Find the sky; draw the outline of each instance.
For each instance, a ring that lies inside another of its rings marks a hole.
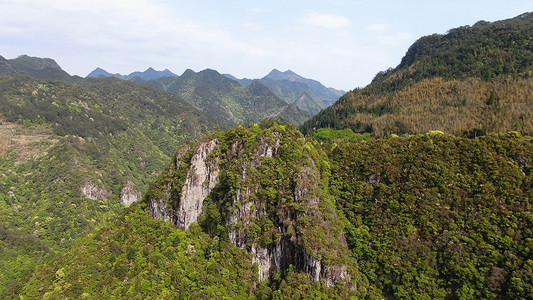
[[[24,54],[32,56],[53,58],[68,74],[84,77],[98,66],[112,73],[127,74],[152,67],[157,70],[169,69],[180,76],[187,69],[198,71],[209,68],[241,78],[261,78],[275,68],[281,71],[291,70],[304,77],[317,80],[327,86],[348,91],[369,84],[378,72],[398,65],[411,44],[421,37],[435,33],[444,34],[450,29],[465,25],[474,25],[478,20],[493,21],[511,18],[526,12],[533,12],[533,0],[478,0],[442,1],[394,0],[374,1],[340,0],[319,1],[311,0],[272,0],[268,1],[238,0],[174,0],[0,0],[0,55],[8,59]]]

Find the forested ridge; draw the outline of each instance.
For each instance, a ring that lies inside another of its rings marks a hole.
[[[356,132],[368,132],[379,138],[391,134],[420,133],[430,130],[439,130],[456,135],[475,136],[490,133],[504,133],[511,130],[515,130],[525,134],[532,134],[533,128],[531,121],[533,106],[531,94],[533,69],[533,14],[526,13],[515,18],[491,23],[481,21],[472,26],[465,26],[453,29],[444,35],[436,34],[420,38],[409,49],[399,65],[393,69],[378,73],[370,85],[347,93],[334,105],[324,110],[300,127],[306,133],[318,128],[333,128],[340,129],[349,128]]]

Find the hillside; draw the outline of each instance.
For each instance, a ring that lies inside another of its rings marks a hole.
[[[109,217],[122,210],[124,206],[140,199],[148,184],[160,171],[178,146],[185,141],[198,137],[217,126],[215,121],[176,97],[153,88],[141,87],[132,83],[115,79],[96,79],[80,81],[76,84],[60,81],[46,81],[25,77],[0,77],[0,186],[0,210],[4,216],[0,221],[0,228],[5,235],[0,244],[0,292],[10,282],[49,253],[69,248],[72,240],[103,224]]]
[[[20,75],[21,66],[0,58],[0,70],[15,76],[0,76],[0,299],[178,299],[182,298],[223,299],[533,299],[533,54],[533,14],[524,14],[513,19],[490,23],[485,21],[451,30],[446,34],[423,37],[413,44],[397,67],[378,74],[369,86],[349,92],[301,127],[277,121],[270,117],[298,118],[302,112],[296,102],[288,104],[258,79],[245,86],[212,70],[186,71],[180,76],[162,77],[147,81],[138,76],[130,81],[113,78],[64,81],[38,79]],[[270,79],[283,81],[288,91],[303,84],[296,73],[273,70]],[[306,93],[300,104],[308,103],[314,96]]]
[[[306,85],[309,89],[308,93],[314,97],[321,103],[326,107],[330,105],[337,100],[341,96],[346,92],[338,90],[331,88],[326,87],[316,80],[305,78],[297,74],[290,70],[284,72],[274,69],[261,80],[266,80],[268,79],[277,81],[283,83],[300,83]]]
[[[531,256],[532,219],[533,139],[514,133],[471,139],[434,132],[426,134],[351,142],[332,132],[321,144],[310,138],[305,138],[290,125],[270,123],[216,133],[180,148],[163,173],[151,186],[143,201],[122,214],[101,230],[81,241],[77,247],[39,266],[34,273],[10,292],[36,298],[43,296],[77,298],[82,296],[100,299],[112,294],[118,297],[193,297],[324,298],[412,299],[417,298],[442,299],[529,299],[533,292]]]
[[[370,132],[377,137],[397,134],[425,132],[429,130],[440,130],[457,135],[476,136],[491,133],[503,133],[510,130],[516,130],[525,134],[533,134],[532,114],[533,110],[532,86],[533,58],[533,14],[527,13],[515,18],[491,23],[482,21],[472,26],[466,26],[450,30],[447,34],[423,37],[413,44],[397,67],[378,74],[369,86],[351,91],[342,97],[337,103],[314,117],[302,126],[303,132],[309,132],[316,128],[349,128],[358,132]]]

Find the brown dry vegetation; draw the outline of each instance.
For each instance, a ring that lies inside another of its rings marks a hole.
[[[337,110],[344,110],[355,111],[346,120],[348,127],[354,127],[358,124],[371,125],[373,136],[380,137],[395,133],[407,133],[426,132],[432,130],[441,130],[452,134],[461,135],[472,129],[476,129],[485,133],[504,133],[512,129],[527,134],[533,133],[533,79],[522,79],[518,80],[505,77],[488,82],[477,78],[470,78],[462,80],[448,80],[438,77],[420,81],[394,93],[370,94],[362,91],[350,93],[345,96],[347,101],[336,107]],[[385,114],[376,113],[384,108],[388,110]]]
[[[18,161],[25,161],[33,157],[46,155],[48,151],[58,140],[46,126],[38,125],[27,127],[9,122],[5,122],[0,116],[0,156],[4,157],[10,153],[14,153],[14,158]]]

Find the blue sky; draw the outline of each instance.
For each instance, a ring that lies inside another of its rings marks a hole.
[[[167,68],[179,75],[188,68],[198,71],[209,68],[238,77],[261,78],[274,68],[283,71],[289,69],[305,77],[318,80],[327,86],[347,90],[367,85],[378,71],[397,66],[410,45],[418,38],[435,33],[445,33],[449,29],[464,25],[471,25],[480,20],[493,21],[511,18],[525,12],[533,11],[533,0],[396,1],[353,1],[343,0],[321,1],[305,0],[239,1],[191,0],[187,1],[139,0],[1,0],[0,5],[0,55],[6,58],[14,58],[21,54],[54,58],[69,74],[85,76],[98,66],[110,72],[125,74],[150,67],[160,70]]]

